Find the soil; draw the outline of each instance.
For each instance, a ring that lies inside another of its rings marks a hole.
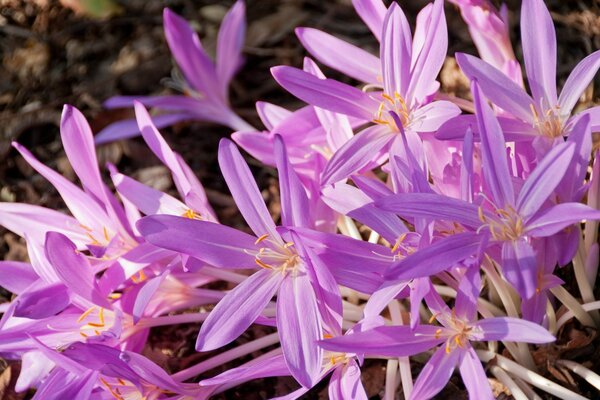
[[[10,141],[18,141],[31,150],[43,163],[59,171],[72,180],[76,179],[64,155],[60,141],[58,126],[62,104],[71,104],[85,112],[95,133],[112,122],[133,116],[132,110],[104,110],[101,103],[112,96],[162,94],[172,92],[165,84],[174,66],[162,31],[162,10],[166,6],[194,23],[206,49],[213,49],[220,20],[233,1],[187,0],[120,0],[118,13],[106,19],[96,19],[63,6],[73,0],[0,0],[0,197],[0,201],[23,202],[61,210],[66,209],[55,189],[29,167],[10,145]],[[262,126],[253,107],[257,100],[269,101],[294,110],[302,104],[279,87],[269,74],[269,67],[282,64],[300,66],[306,53],[293,33],[296,26],[317,27],[377,54],[378,44],[353,11],[350,0],[247,0],[248,33],[245,47],[246,63],[231,86],[231,102],[237,112],[255,126]],[[231,133],[228,129],[207,123],[181,123],[162,131],[168,141],[187,161],[206,187],[211,201],[224,224],[244,228],[244,224],[220,175],[216,159],[217,142]],[[546,1],[554,18],[558,38],[559,86],[579,60],[600,48],[600,1]],[[600,371],[600,344],[595,334],[573,322],[560,332],[559,340],[551,351],[537,352],[535,358],[542,374],[586,396],[598,395],[587,383],[553,366],[558,357],[579,361],[596,371]],[[168,172],[145,146],[140,138],[103,146],[98,149],[101,165],[110,160],[123,172],[159,189],[174,192]],[[185,325],[152,330],[145,354],[172,373],[212,355],[195,353],[193,345],[199,326]],[[236,399],[259,399],[287,393],[298,387],[291,378],[271,378],[252,382],[226,392],[219,398]],[[273,216],[278,217],[278,191],[275,171],[247,157]],[[454,6],[447,5],[450,54],[459,51],[476,53],[465,26]],[[363,380],[370,398],[379,399],[384,387],[385,363],[371,360],[363,368]],[[17,394],[12,390],[19,368],[18,363],[0,361],[0,398],[15,399],[31,397],[31,393]],[[24,242],[15,235],[0,228],[0,258],[7,260],[27,260]],[[443,90],[461,95],[468,95],[468,88],[450,58],[441,76]],[[460,378],[455,378],[437,398],[460,399],[467,397]],[[508,0],[513,40],[518,43],[519,1]],[[413,25],[416,13],[427,1],[399,1]],[[598,101],[599,78],[586,92],[584,107]],[[307,395],[307,399],[327,399],[327,386],[325,381]],[[254,328],[240,338],[237,345],[269,332],[267,328]],[[567,267],[560,272],[565,282],[574,282],[571,269]],[[355,83],[330,69],[323,68],[328,76]],[[0,303],[11,298],[9,293],[0,291]],[[500,398],[508,398],[500,384],[496,382]],[[414,377],[418,373],[419,363],[414,361]],[[522,58],[520,45],[516,45],[517,57]],[[247,361],[250,357],[236,361],[227,367]],[[221,372],[215,370],[205,377]]]

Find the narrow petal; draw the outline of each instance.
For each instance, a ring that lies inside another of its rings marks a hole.
[[[463,53],[456,53],[456,60],[464,74],[471,80],[476,80],[481,90],[490,101],[520,120],[533,123],[533,116],[530,106],[536,104],[523,88],[519,86],[502,72],[484,61],[474,56]]]
[[[507,341],[531,343],[539,344],[552,342],[556,340],[554,336],[548,332],[546,328],[535,323],[521,319],[507,317],[485,318],[472,325],[477,330],[481,330],[481,340],[490,341],[496,340],[499,341]]]
[[[476,111],[478,126],[480,134],[483,163],[482,168],[486,182],[490,188],[497,207],[503,208],[507,205],[514,205],[514,191],[512,182],[508,167],[506,152],[505,153],[506,145],[501,128],[491,109],[487,104],[476,81],[472,81],[472,89]]]
[[[359,118],[368,121],[373,119],[379,106],[379,102],[366,93],[349,85],[330,79],[321,79],[311,74],[296,68],[284,66],[279,66],[271,69],[272,74],[277,82],[288,91],[295,96],[309,104],[332,111]]]
[[[529,243],[523,240],[512,241],[504,242],[502,246],[502,270],[506,279],[517,291],[523,298],[530,299],[536,293],[537,273],[537,264],[534,250]]]
[[[427,22],[427,26],[423,45],[417,55],[413,49],[412,59],[416,59],[411,69],[411,78],[409,87],[405,98],[410,102],[414,100],[421,102],[428,96],[432,94],[431,89],[441,69],[447,54],[448,44],[448,38],[446,20],[444,12],[444,0],[435,0],[432,9],[430,17]]]
[[[63,109],[61,120],[61,138],[65,152],[73,169],[87,192],[93,194],[99,201],[104,201],[106,195],[105,186],[100,175],[95,149],[92,132],[85,118],[81,112],[72,106],[66,104]]]
[[[585,220],[600,220],[600,211],[580,203],[563,203],[554,206],[537,214],[530,218],[526,225],[527,233],[535,237],[545,237],[550,236],[572,225]]]
[[[600,66],[600,51],[596,51],[584,58],[571,72],[563,87],[558,100],[558,104],[560,105],[561,113],[570,114],[573,109],[590,83],[595,77]]]
[[[441,346],[434,354],[422,370],[415,382],[410,398],[412,400],[426,400],[432,398],[444,388],[450,379],[456,366],[460,360],[462,351],[456,349],[447,353],[444,346]]]
[[[99,145],[121,140],[132,138],[140,135],[140,131],[136,119],[128,119],[111,124],[100,131],[95,137],[95,141],[96,145]],[[153,125],[158,128],[162,128],[173,125],[178,122],[197,119],[192,114],[186,113],[173,113],[171,114],[163,114],[152,117]]]
[[[249,253],[256,252],[259,250],[255,244],[256,238],[247,234],[229,227],[211,222],[202,221],[186,218],[164,215],[157,215],[143,218],[137,223],[137,227],[146,240],[154,245],[194,257],[214,266],[225,268],[256,268],[255,257]]]
[[[398,262],[391,265],[385,275],[386,279],[402,281],[429,276],[443,271],[470,257],[478,252],[481,242],[481,236],[473,232],[463,232],[443,238],[429,246],[421,249]]]
[[[352,0],[352,3],[357,13],[369,28],[376,38],[380,41],[383,27],[383,23],[386,13],[386,7],[382,0]]]
[[[84,299],[104,308],[112,308],[109,302],[100,293],[96,284],[94,271],[85,256],[78,251],[73,243],[65,236],[59,233],[54,232],[50,232],[46,235],[45,252],[48,260],[63,283],[70,290]]]
[[[525,181],[519,193],[516,205],[518,213],[524,217],[527,218],[536,212],[553,192],[558,185],[565,174],[575,152],[575,144],[566,142],[554,147],[538,164]]]
[[[434,132],[447,121],[457,116],[461,113],[460,108],[450,101],[434,101],[416,110],[413,114],[410,129],[417,132]]]
[[[127,199],[143,213],[147,215],[162,214],[181,216],[189,209],[184,203],[167,194],[147,186],[133,179],[119,173],[112,175],[113,180],[115,187],[119,194]]]
[[[22,237],[27,237],[39,243],[44,243],[46,231],[56,231],[66,235],[80,247],[89,242],[89,238],[85,235],[84,230],[76,219],[63,213],[39,206],[21,203],[16,203],[0,202],[0,225],[18,235]]]
[[[286,226],[305,227],[312,227],[312,220],[310,216],[310,210],[308,197],[304,188],[301,182],[289,161],[286,147],[280,135],[275,135],[274,143],[274,147],[276,163],[279,175],[279,179],[281,202],[281,213],[282,225]]]
[[[522,2],[521,15],[521,38],[523,49],[523,53],[528,81],[537,106],[542,98],[546,100],[547,106],[551,107],[557,104],[556,81],[556,69],[557,55],[555,30],[551,16],[543,0],[526,0]]]
[[[360,368],[355,360],[351,359],[343,369],[340,381],[339,389],[340,395],[339,400],[349,399],[360,400],[366,400],[369,398],[366,393],[365,389],[361,380],[361,372]]]
[[[161,110],[176,111],[180,112],[185,111],[193,114],[197,112],[202,103],[201,100],[192,97],[181,95],[166,95],[164,96],[117,96],[110,98],[104,102],[103,106],[108,109],[121,108],[130,108],[134,106],[135,102],[138,102],[149,108],[160,108]]]
[[[258,114],[261,121],[269,131],[289,117],[294,113],[284,108],[274,104],[261,101],[257,101],[256,104],[256,109]]]
[[[337,70],[359,81],[367,83],[377,82],[377,78],[380,74],[380,62],[378,58],[362,49],[317,29],[309,28],[296,28],[295,32],[305,49],[320,62],[329,67]]]
[[[461,140],[469,128],[471,129],[475,140],[479,141],[480,134],[475,115],[468,115],[464,114],[453,118],[441,125],[435,135],[436,138],[442,140]],[[497,117],[498,121],[507,141],[530,141],[539,135],[539,131],[529,122],[525,122],[515,118]]]
[[[286,362],[294,378],[302,385],[308,388],[313,386],[316,382],[321,369],[322,355],[322,350],[317,343],[322,337],[321,319],[318,311],[316,297],[308,275],[297,275],[284,278],[278,293],[277,306],[277,326],[281,336],[281,345]]]
[[[220,27],[217,39],[216,64],[216,73],[221,90],[222,97],[227,99],[227,95],[229,83],[242,64],[242,58],[241,54],[244,43],[246,30],[245,13],[245,4],[243,0],[238,0],[225,16]]]
[[[197,90],[208,96],[220,96],[221,91],[217,89],[217,77],[214,64],[206,54],[197,35],[185,20],[167,8],[165,8],[163,15],[165,36],[172,54],[183,73],[187,81]]]
[[[92,229],[105,226],[108,219],[106,213],[98,203],[91,198],[83,191],[55,171],[47,167],[41,163],[26,149],[17,143],[12,144],[31,166],[55,187],[71,212],[80,223]]]
[[[443,220],[460,223],[466,227],[475,229],[481,226],[482,223],[478,216],[478,207],[471,203],[461,200],[437,194],[423,193],[402,193],[389,196],[376,201],[374,205],[384,210],[394,212],[405,218],[424,218],[436,220]]]
[[[435,346],[445,341],[446,338],[436,338],[436,332],[439,327],[428,325],[421,325],[414,328],[407,326],[381,326],[368,330],[321,341],[320,345],[327,350],[341,352],[362,353],[372,355],[388,356],[392,357],[407,356],[414,355],[426,351]]]
[[[216,349],[225,345],[236,339],[240,335],[255,321],[280,287],[283,277],[279,272],[268,270],[260,270],[246,279],[230,292],[217,304],[203,324],[197,339],[196,346],[196,351],[207,351]]]
[[[39,278],[30,264],[22,262],[5,260],[7,261],[0,261],[0,286],[5,289],[15,294],[19,294],[25,290]]]
[[[70,303],[70,297],[66,286],[60,283],[53,283],[49,284],[37,285],[36,286],[18,296],[16,300],[17,304],[14,310],[14,316],[19,317],[33,319],[43,319],[54,315],[64,310]]]
[[[478,357],[473,348],[469,346],[468,351],[462,352],[462,356],[458,364],[461,376],[468,392],[470,400],[494,400],[495,398],[493,394],[484,369]]]
[[[394,140],[394,136],[387,127],[377,125],[365,129],[356,135],[336,152],[327,164],[323,172],[322,179],[322,185],[325,185],[338,182],[347,178],[358,171],[377,158],[378,153],[385,150]]]
[[[387,12],[383,27],[383,34],[380,47],[381,69],[383,73],[383,86],[388,94],[393,95],[397,93],[404,96],[408,88],[410,77],[410,64],[412,49],[412,39],[410,27],[402,9],[394,2],[390,6]]]
[[[477,309],[477,300],[481,291],[481,277],[478,267],[469,267],[460,281],[455,303],[455,310],[456,314],[460,319],[467,320],[471,320],[476,317]]]
[[[230,384],[233,382],[240,383],[252,380],[266,377],[289,376],[290,374],[289,369],[282,354],[278,354],[270,357],[259,359],[254,359],[238,367],[230,369],[214,377],[207,379],[200,380],[200,386],[206,386]]]
[[[242,215],[254,233],[258,236],[269,234],[274,241],[279,237],[274,223],[248,166],[234,143],[227,139],[222,139],[219,144],[218,160],[223,176],[236,203]]]
[[[596,132],[600,131],[600,106],[596,106],[588,109],[578,114],[577,113],[577,117],[587,115],[590,117],[590,121],[592,132]]]

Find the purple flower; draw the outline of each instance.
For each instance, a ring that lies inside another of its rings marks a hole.
[[[551,17],[542,0],[525,0],[521,10],[521,35],[527,76],[532,95],[527,94],[522,86],[517,84],[493,66],[475,57],[466,54],[458,53],[456,57],[461,69],[469,78],[477,80],[483,93],[496,105],[511,115],[510,119],[505,117],[500,120],[509,140],[532,140],[538,136],[553,141],[570,134],[577,119],[584,115],[590,115],[592,131],[598,130],[600,126],[600,109],[595,107],[573,116],[574,107],[585,89],[595,76],[600,65],[600,50],[588,56],[575,67],[565,83],[561,93],[557,97],[556,80],[556,36]],[[436,136],[445,139],[461,138],[469,125],[473,125],[473,116],[460,116],[441,127]],[[546,153],[547,145],[544,145],[542,154]]]
[[[209,121],[228,126],[235,130],[247,130],[253,128],[230,109],[228,98],[228,89],[230,81],[242,64],[241,52],[245,35],[245,3],[241,0],[232,7],[223,20],[218,36],[216,62],[212,61],[206,53],[197,35],[188,23],[168,9],[164,9],[164,29],[167,42],[183,76],[176,75],[172,83],[185,96],[124,96],[110,98],[104,105],[109,108],[131,107],[136,100],[146,105],[166,112],[153,117],[154,124],[160,128],[168,126],[184,120],[198,120]],[[102,130],[96,137],[97,144],[133,137],[140,133],[135,120],[127,120],[115,123]]]
[[[457,106],[447,101],[431,101],[431,97],[438,89],[439,83],[435,80],[443,63],[447,46],[447,36],[445,18],[443,11],[443,1],[438,0],[421,12],[416,34],[420,38],[413,43],[410,28],[402,10],[394,3],[388,10],[384,24],[381,47],[381,65],[383,76],[382,91],[367,92],[330,79],[321,79],[295,68],[282,66],[273,68],[272,72],[276,80],[291,93],[309,104],[377,124],[361,131],[335,153],[326,167],[322,177],[322,185],[339,182],[377,159],[378,153],[386,153],[394,141],[398,140],[403,130],[410,132],[407,139],[416,156],[424,152],[417,132],[433,132],[443,123],[460,112]],[[390,113],[395,113],[398,118],[391,118]]]
[[[433,316],[432,320],[437,320],[441,325],[420,325],[413,329],[407,326],[384,326],[321,342],[323,347],[331,351],[358,351],[370,354],[394,357],[414,355],[425,351],[432,347],[440,345],[423,369],[416,381],[410,399],[430,399],[445,386],[457,365],[471,398],[484,399],[494,399],[491,389],[487,383],[486,374],[470,342],[496,340],[535,343],[548,343],[556,339],[544,329],[536,324],[514,318],[503,317],[476,319],[477,300],[481,284],[478,268],[470,268],[461,281],[455,305],[451,311],[432,286],[425,298]]]

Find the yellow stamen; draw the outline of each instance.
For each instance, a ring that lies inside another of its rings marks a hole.
[[[263,241],[269,237],[269,234],[264,234],[257,238],[257,241],[256,239],[255,244],[258,244]]]
[[[103,227],[103,230],[104,236],[107,242],[111,241],[110,240],[110,236],[109,238],[108,232],[106,227]]]
[[[273,268],[269,265],[265,263],[259,259],[255,259],[255,263],[261,267],[262,268],[267,269],[271,269]]]
[[[94,306],[90,308],[83,313],[81,315],[78,319],[77,321],[78,323],[83,321],[91,312],[93,312],[96,307]]]

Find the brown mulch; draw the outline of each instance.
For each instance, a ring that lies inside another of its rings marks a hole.
[[[95,132],[115,121],[133,116],[132,110],[103,110],[102,102],[114,95],[139,95],[169,93],[163,79],[170,76],[173,65],[162,31],[162,9],[167,6],[195,24],[206,48],[214,48],[219,21],[233,1],[203,0],[121,0],[121,13],[102,20],[76,14],[56,0],[0,0],[0,174],[0,201],[26,202],[56,209],[66,208],[56,191],[11,149],[10,142],[16,140],[32,150],[41,161],[73,180],[74,176],[61,148],[58,126],[62,104],[73,104],[85,113]],[[231,86],[231,101],[237,112],[255,126],[262,127],[253,108],[257,100],[269,101],[293,109],[301,103],[283,91],[270,76],[269,67],[282,64],[300,66],[305,54],[293,32],[296,26],[318,27],[377,54],[378,44],[353,11],[350,0],[247,0],[248,37],[246,43],[246,63]],[[162,131],[174,149],[182,154],[204,184],[222,222],[237,227],[245,226],[219,173],[216,157],[217,142],[231,133],[227,129],[206,123],[184,123]],[[559,83],[563,83],[568,73],[581,58],[600,48],[600,1],[547,1],[554,19],[559,40]],[[534,354],[544,375],[586,395],[595,393],[589,385],[575,376],[566,377],[551,364],[558,357],[572,359],[600,372],[600,343],[575,322],[564,327],[553,354]],[[159,189],[174,191],[167,171],[138,138],[98,148],[101,163],[111,161],[123,172]],[[193,350],[198,325],[187,325],[152,330],[146,354],[170,372],[175,372],[206,358]],[[297,387],[291,378],[273,378],[250,383],[227,392],[220,398],[255,399],[284,394]],[[463,22],[453,6],[447,5],[450,55],[457,51],[476,53]],[[248,158],[266,200],[274,215],[278,215],[277,181],[275,172]],[[363,369],[363,377],[369,396],[377,400],[383,392],[385,362],[368,361]],[[0,259],[23,260],[26,256],[25,242],[0,227]],[[18,373],[18,365],[0,360],[0,393],[10,399],[20,399],[31,394],[16,394],[10,390]],[[450,59],[442,75],[442,86],[452,92],[465,93],[465,86]],[[453,380],[438,398],[466,399],[460,378]],[[418,11],[427,1],[400,1],[412,24]],[[518,41],[518,0],[509,0],[514,41]],[[327,398],[327,385],[322,383],[305,397],[311,399]],[[262,327],[251,330],[235,343],[240,344],[266,332]],[[589,102],[598,101],[599,78],[585,96]],[[334,71],[324,67],[329,76],[352,82]],[[0,303],[10,298],[10,293],[0,291]],[[521,57],[521,48],[516,46],[517,57]],[[248,357],[230,365],[247,361]]]

